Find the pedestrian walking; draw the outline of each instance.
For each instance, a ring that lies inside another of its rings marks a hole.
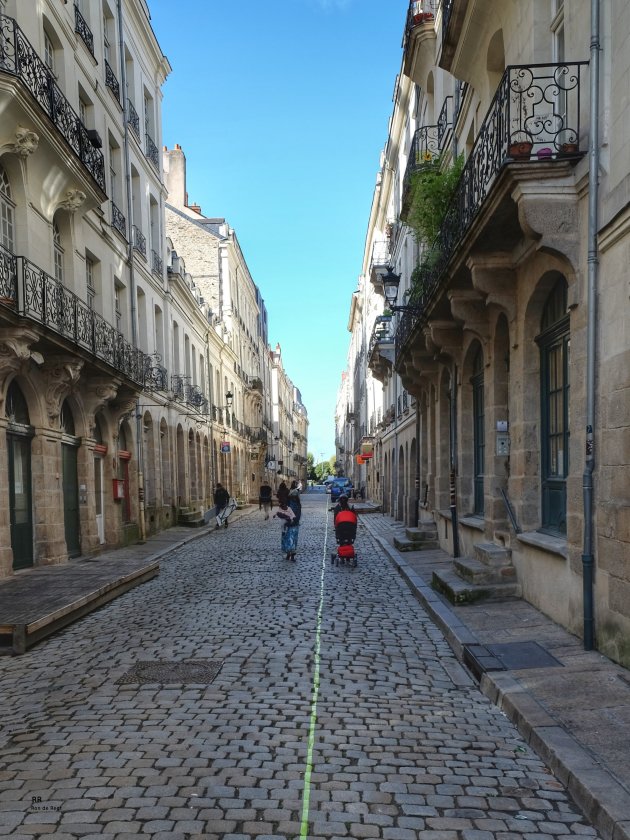
[[[270,485],[265,482],[263,482],[260,487],[259,494],[259,510],[264,510],[265,516],[264,515],[265,520],[269,520],[269,514],[273,507],[272,494],[272,489]]]
[[[289,489],[283,479],[276,492],[277,499],[279,504],[288,504]]]
[[[228,528],[228,520],[229,514],[233,511],[229,510],[230,495],[227,489],[222,486],[220,482],[217,482],[213,496],[216,513],[216,530],[223,526],[224,528]]]
[[[291,507],[285,503],[280,503],[277,511],[272,517],[277,518],[282,522],[281,543],[281,549],[288,560],[295,560],[297,541],[297,537],[299,526],[295,521],[296,517]]]
[[[348,496],[344,494],[339,496],[338,501],[336,505],[330,509],[333,513],[333,522],[339,512],[344,511],[354,511],[354,507],[349,504]]]

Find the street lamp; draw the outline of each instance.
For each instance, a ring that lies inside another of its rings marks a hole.
[[[422,307],[414,305],[394,305],[397,298],[400,281],[400,275],[395,274],[392,268],[388,266],[387,270],[387,274],[383,276],[382,281],[385,296],[389,309],[393,312],[409,312],[414,314],[418,314],[422,311]]]
[[[231,409],[233,404],[233,396],[232,392],[228,390],[226,394],[226,407],[227,409]]]

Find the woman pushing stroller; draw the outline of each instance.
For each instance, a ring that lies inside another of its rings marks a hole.
[[[331,562],[335,565],[342,563],[347,563],[355,568],[357,564],[357,557],[354,548],[354,541],[356,537],[358,518],[346,495],[342,494],[339,498],[338,502],[332,509],[334,516],[335,537],[338,545],[337,551],[331,553]]]

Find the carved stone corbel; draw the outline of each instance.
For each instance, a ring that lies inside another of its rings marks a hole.
[[[15,133],[15,140],[9,150],[25,159],[30,155],[37,150],[39,142],[39,135],[35,132],[23,126],[18,124]]]
[[[563,257],[569,261],[575,271],[580,264],[581,250],[578,210],[578,199],[573,174],[561,178],[538,181],[520,181],[513,190],[512,197],[516,203],[520,226],[526,236],[536,241],[538,249]]]
[[[78,188],[73,188],[66,191],[64,198],[58,202],[57,209],[63,209],[69,212],[73,212],[80,208],[86,199],[86,194]]]
[[[473,289],[464,290],[450,289],[447,294],[450,302],[451,312],[456,320],[462,322],[463,329],[473,332],[485,345],[489,338],[489,327],[487,311],[484,297],[477,291]]]
[[[485,296],[486,306],[494,305],[504,311],[510,323],[515,320],[516,314],[516,274],[511,258],[503,254],[475,255],[470,257],[466,263],[471,273],[473,288]]]
[[[96,432],[96,415],[103,406],[115,400],[120,386],[120,382],[112,379],[100,379],[92,378],[87,385],[82,394],[88,422],[89,432],[92,438]]]
[[[430,321],[425,328],[425,332],[427,348],[431,350],[433,356],[436,360],[449,362],[458,358],[462,348],[462,334],[461,327],[449,320],[447,321]]]
[[[4,406],[7,379],[11,378],[21,371],[28,371],[32,359],[36,361],[40,355],[31,351],[30,346],[38,340],[39,336],[34,332],[20,328],[8,328],[0,330],[0,411]]]
[[[84,361],[70,357],[53,357],[47,359],[45,364],[41,369],[46,379],[45,384],[45,399],[48,416],[51,427],[58,425],[62,402],[74,389],[79,380]]]

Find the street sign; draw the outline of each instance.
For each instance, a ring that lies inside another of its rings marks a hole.
[[[230,453],[230,444],[228,441],[224,441],[222,442],[221,443],[221,452],[224,453]]]

